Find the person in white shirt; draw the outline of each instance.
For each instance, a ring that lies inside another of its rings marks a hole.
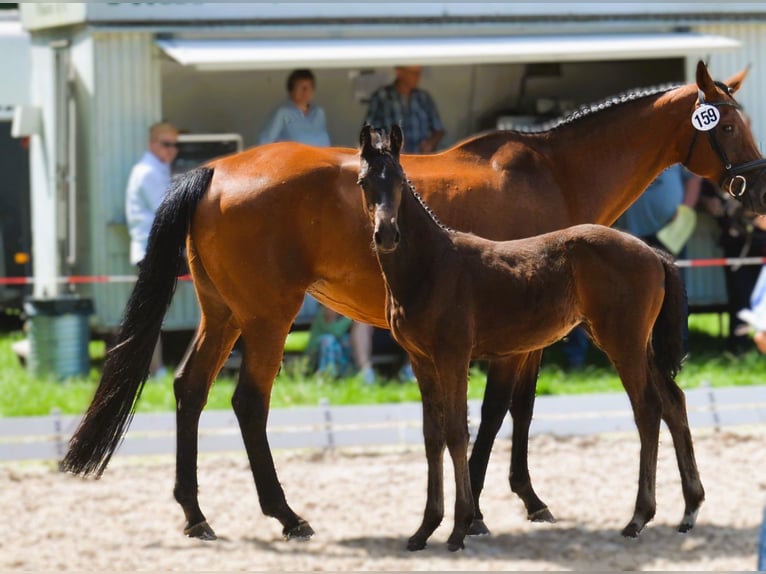
[[[148,149],[133,167],[128,180],[125,197],[125,211],[130,240],[130,262],[140,267],[146,253],[148,239],[156,211],[166,194],[171,182],[171,165],[178,152],[178,129],[170,123],[160,122],[152,125],[149,129]],[[158,338],[149,371],[155,377],[162,376],[167,372],[162,362],[161,342]]]

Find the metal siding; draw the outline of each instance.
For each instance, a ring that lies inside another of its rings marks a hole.
[[[766,23],[729,23],[727,24],[713,24],[694,27],[696,31],[712,34],[718,34],[739,40],[743,46],[738,50],[713,54],[709,60],[709,68],[712,76],[716,79],[724,81],[732,75],[745,68],[751,66],[748,76],[736,97],[744,105],[752,123],[752,129],[758,143],[763,151],[762,143],[766,135],[766,109],[761,103],[766,95],[766,61],[762,56],[766,48]],[[689,78],[693,79],[696,60],[689,59]]]
[[[80,101],[85,105],[81,112],[90,117],[87,149],[95,151],[87,160],[89,164],[87,189],[90,211],[86,216],[91,232],[89,265],[79,272],[94,275],[123,275],[136,273],[129,261],[129,245],[124,213],[124,189],[132,166],[146,148],[148,126],[162,118],[159,57],[151,34],[130,32],[120,33],[92,33],[93,51],[92,67],[93,91]],[[94,284],[89,290],[94,298],[96,314],[93,328],[111,330],[118,325],[133,285],[129,283]],[[199,313],[192,285],[180,284],[164,325],[165,329],[194,329],[198,323]]]

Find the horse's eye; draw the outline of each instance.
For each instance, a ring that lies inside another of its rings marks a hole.
[[[733,125],[731,124],[725,124],[723,127],[723,131],[726,133],[733,133],[735,129]]]

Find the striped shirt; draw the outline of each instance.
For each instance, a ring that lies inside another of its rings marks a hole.
[[[394,83],[375,90],[371,96],[365,122],[374,128],[390,130],[393,124],[398,123],[402,129],[404,136],[404,143],[403,152],[408,153],[418,153],[420,143],[431,136],[434,131],[440,131],[444,129],[434,101],[428,92],[418,89],[413,89],[408,98],[395,89]]]

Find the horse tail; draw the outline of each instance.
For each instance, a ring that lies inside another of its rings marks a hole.
[[[661,309],[653,327],[652,336],[652,344],[655,364],[666,380],[674,380],[681,368],[686,352],[685,337],[687,317],[687,297],[680,271],[669,254],[661,249],[655,249],[656,253],[661,260],[665,271],[665,294]]]
[[[152,353],[161,330],[162,321],[172,300],[183,259],[183,250],[190,223],[196,207],[208,188],[213,175],[212,168],[198,168],[174,180],[165,198],[158,209],[149,235],[146,255],[140,267],[137,281],[126,305],[115,346],[109,350],[104,365],[102,376],[88,409],[69,443],[69,448],[61,464],[62,469],[84,475],[95,473],[100,476],[123,437],[132,419],[136,405],[148,376]]]

